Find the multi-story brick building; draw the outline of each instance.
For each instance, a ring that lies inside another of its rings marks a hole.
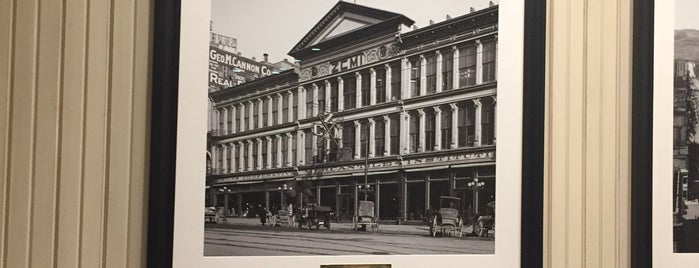
[[[290,203],[301,205],[311,202],[330,206],[341,219],[351,219],[357,198],[375,201],[380,219],[420,220],[431,209],[438,208],[439,196],[448,195],[461,197],[463,210],[471,215],[481,213],[489,202],[495,202],[495,171],[498,9],[497,5],[420,28],[409,28],[414,22],[404,15],[340,1],[313,27],[288,54],[299,61],[300,67],[209,94],[215,109],[216,129],[210,139],[211,170],[207,177],[209,192],[206,203],[242,211],[249,206],[264,206],[273,211]]]

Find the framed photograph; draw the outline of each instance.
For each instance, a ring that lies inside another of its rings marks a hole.
[[[699,20],[694,14],[699,11],[699,2],[685,0],[656,2],[652,1],[636,1],[635,17],[649,18],[635,21],[634,104],[634,152],[633,166],[634,180],[633,215],[634,223],[632,252],[636,267],[695,267],[699,259],[699,137],[699,85],[696,74],[699,57]]]
[[[433,4],[422,1],[319,1],[272,1],[183,0],[178,4],[156,0],[155,13],[151,167],[148,264],[181,267],[427,267],[436,261],[492,267],[540,266],[542,261],[543,145],[545,1],[503,0],[441,1]]]

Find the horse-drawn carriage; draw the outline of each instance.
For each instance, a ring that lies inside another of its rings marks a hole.
[[[357,217],[353,217],[353,230],[359,230],[360,225],[362,230],[367,230],[367,226],[371,226],[372,232],[378,232],[379,228],[378,218],[375,215],[375,206],[374,202],[370,201],[358,201]]]
[[[462,237],[463,233],[463,218],[459,211],[460,198],[449,196],[440,196],[440,208],[429,221],[430,233],[434,238],[439,231],[441,236],[452,235],[458,237]]]

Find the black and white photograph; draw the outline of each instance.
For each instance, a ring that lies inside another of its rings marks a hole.
[[[495,188],[511,186],[500,182],[496,173],[498,130],[498,66],[499,2],[486,0],[448,0],[431,3],[416,0],[294,1],[247,1],[211,0],[208,64],[208,101],[206,145],[205,175],[203,256],[382,255],[494,254],[497,233],[495,211],[500,208]],[[676,169],[678,230],[678,250],[699,250],[699,183],[699,145],[697,112],[699,97],[694,62],[699,59],[699,30],[684,30],[676,32],[687,45],[683,58],[677,57],[675,119],[677,144]]]
[[[699,57],[699,20],[696,15],[699,10],[699,2],[687,0],[677,0],[675,7],[675,24],[674,57],[675,66],[674,79],[674,98],[673,153],[673,225],[673,249],[675,253],[699,253],[699,80],[697,76]]]

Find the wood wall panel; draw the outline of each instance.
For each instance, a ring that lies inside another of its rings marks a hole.
[[[545,167],[545,267],[629,267],[629,188],[630,116],[631,0],[548,0],[547,101]]]
[[[148,156],[147,151],[150,66],[152,5],[150,1],[120,0],[0,0],[0,179],[0,240],[1,267],[143,267],[145,263],[146,205]]]

